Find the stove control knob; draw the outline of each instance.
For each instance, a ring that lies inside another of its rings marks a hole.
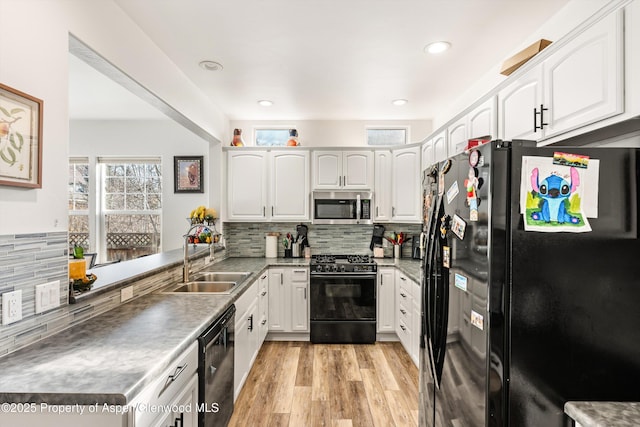
[[[316,271],[318,272],[322,272],[322,267],[321,265],[317,265],[315,268]]]
[[[345,267],[343,264],[341,267],[341,271],[344,272],[345,272]]]

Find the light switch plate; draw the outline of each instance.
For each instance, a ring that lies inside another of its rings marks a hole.
[[[8,292],[2,294],[2,324],[6,325],[12,323],[16,322],[22,319],[22,290],[14,290],[16,291]]]
[[[45,283],[46,284],[37,285],[35,289],[35,312],[36,314],[58,307],[60,304],[60,284],[59,280]]]

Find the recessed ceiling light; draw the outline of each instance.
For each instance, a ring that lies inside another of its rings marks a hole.
[[[273,105],[273,102],[269,100],[259,100],[258,103],[261,106],[265,107],[269,107]]]
[[[214,61],[208,60],[204,60],[199,63],[199,66],[205,70],[210,71],[221,71],[223,68],[222,64],[219,63]]]
[[[402,106],[407,104],[409,102],[405,99],[396,99],[392,101],[392,104],[396,106]]]
[[[451,47],[451,43],[450,43],[446,41],[440,41],[432,43],[431,43],[426,46],[425,45],[424,51],[433,54],[435,54],[441,53],[447,50]]]

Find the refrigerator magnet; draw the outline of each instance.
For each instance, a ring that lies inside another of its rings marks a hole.
[[[440,225],[439,229],[440,229],[441,238],[444,239],[448,230],[451,229],[451,218],[450,216],[445,214],[440,219]]]
[[[480,160],[480,153],[478,150],[474,150],[470,152],[469,157],[469,163],[472,168],[473,168],[477,167]]]
[[[458,273],[455,273],[454,278],[454,286],[461,290],[465,292],[467,291],[468,278]]]
[[[583,155],[573,154],[561,152],[554,152],[553,161],[554,165],[570,166],[587,169],[589,160],[589,156]]]
[[[450,247],[446,246],[444,246],[442,247],[443,253],[443,259],[442,263],[443,267],[448,268],[450,268]]]
[[[447,191],[446,193],[447,199],[447,203],[450,204],[455,198],[458,194],[459,193],[459,189],[458,182],[454,181]]]
[[[451,229],[456,236],[461,240],[463,241],[466,228],[466,223],[463,218],[462,218],[456,214],[456,215],[453,216],[452,222]]]

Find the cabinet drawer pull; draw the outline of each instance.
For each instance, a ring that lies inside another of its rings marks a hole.
[[[294,273],[306,273],[306,270],[293,270]]]
[[[402,325],[400,325],[401,329],[404,331],[406,331],[406,328]]]
[[[400,309],[400,312],[404,315],[408,314],[407,313],[404,309]]]
[[[263,280],[267,278],[267,277],[266,273],[265,275],[261,277],[261,280]]]
[[[267,293],[267,291],[263,291],[261,294],[261,296],[265,296]]]
[[[248,319],[249,323],[248,328],[249,331],[252,331],[253,329],[253,316],[254,318],[253,313]]]
[[[400,279],[404,281],[408,280],[405,278],[407,277],[402,276],[400,276]]]
[[[261,323],[263,325],[265,325],[267,321],[265,318]]]
[[[176,369],[173,374],[169,375],[167,378],[163,387],[160,391],[158,395],[159,398],[164,392],[178,377],[186,368],[189,365],[185,363],[184,365],[177,366]]]
[[[404,298],[406,298],[406,294],[402,293],[399,294]]]

